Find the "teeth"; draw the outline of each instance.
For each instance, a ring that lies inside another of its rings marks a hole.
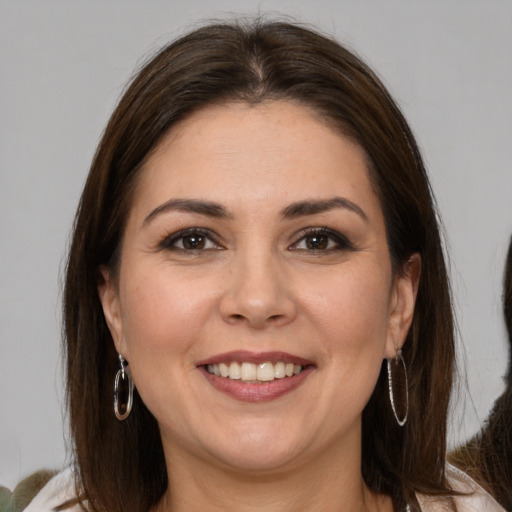
[[[241,379],[241,369],[239,364],[235,362],[230,363],[229,372],[229,378],[234,380],[238,380]]]
[[[219,366],[220,375],[223,377],[229,377],[230,372],[230,368],[225,364],[224,363],[220,363]]]
[[[286,376],[285,369],[285,363],[281,362],[277,362],[274,366],[274,374],[275,378],[283,378]]]
[[[257,378],[257,369],[255,364],[243,362],[241,366],[241,379],[244,381],[249,381],[256,380]]]
[[[303,371],[304,367],[300,365],[295,365],[291,363],[278,362],[274,363],[268,362],[257,364],[246,362],[239,363],[237,362],[231,362],[229,365],[224,363],[216,364],[209,364],[205,367],[210,374],[234,380],[240,380],[251,383],[265,382],[269,382],[275,379],[280,379],[297,375]]]
[[[257,380],[262,381],[273,381],[275,376],[274,368],[274,364],[267,362],[269,363],[263,363],[258,365],[257,370]]]

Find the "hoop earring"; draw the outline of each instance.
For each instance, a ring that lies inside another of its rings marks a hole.
[[[393,413],[397,422],[400,427],[404,426],[407,420],[409,407],[408,386],[407,371],[404,359],[403,358],[401,349],[397,349],[395,358],[387,359],[387,365],[389,392],[389,396]]]
[[[114,412],[116,417],[119,421],[123,421],[129,416],[132,409],[133,401],[133,382],[130,376],[129,370],[126,367],[128,363],[121,354],[118,354],[120,368],[117,372],[114,381]]]

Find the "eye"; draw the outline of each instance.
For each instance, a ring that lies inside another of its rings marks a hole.
[[[220,249],[222,248],[214,239],[211,233],[206,230],[194,228],[189,228],[191,229],[182,230],[169,236],[162,241],[160,247],[164,249],[188,252],[189,251],[202,251]]]
[[[344,235],[330,229],[324,228],[308,228],[298,241],[289,248],[293,250],[312,251],[330,251],[346,249],[352,249],[352,245]]]

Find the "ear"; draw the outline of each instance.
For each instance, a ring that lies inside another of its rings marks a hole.
[[[106,266],[102,265],[99,269],[100,273],[98,280],[98,294],[103,310],[106,322],[110,331],[114,344],[118,353],[122,353],[124,357],[128,358],[126,353],[127,349],[125,342],[120,304],[118,289],[115,279]]]
[[[388,334],[385,353],[387,358],[391,358],[395,357],[397,350],[401,349],[411,325],[414,313],[416,299],[419,283],[421,271],[421,258],[419,254],[415,253],[409,259],[401,270],[395,276],[392,290],[390,300],[388,324]]]

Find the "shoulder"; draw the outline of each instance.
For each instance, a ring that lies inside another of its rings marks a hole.
[[[495,499],[491,496],[468,475],[452,465],[448,464],[446,470],[448,482],[451,488],[462,495],[452,498],[458,512],[507,512],[498,503]],[[446,501],[442,501],[437,498],[432,497],[418,496],[418,500],[423,512],[447,512],[451,509],[446,505]]]
[[[55,508],[72,499],[75,498],[74,475],[72,468],[68,468],[52,477],[39,492],[35,496],[30,502],[27,507],[22,510],[25,512],[53,512]],[[79,512],[82,510],[77,504],[65,509],[65,512]]]

